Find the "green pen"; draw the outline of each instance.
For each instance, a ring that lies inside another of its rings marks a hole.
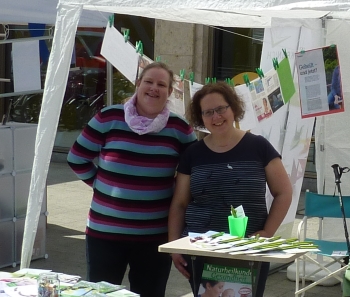
[[[273,237],[272,237],[266,240],[269,242],[272,242],[277,240],[281,238],[281,236],[275,236]]]
[[[258,242],[258,240],[256,239],[251,239],[244,242],[240,243],[239,243],[233,246],[239,247],[237,246],[242,246]]]
[[[213,239],[214,238],[220,237],[221,236],[225,234],[225,232],[218,232],[220,233],[216,233],[210,236],[209,237]]]
[[[241,237],[237,237],[235,238],[231,238],[223,240],[221,240],[218,242],[219,244],[223,243],[227,243],[241,240],[243,238]]]
[[[231,204],[231,215],[235,218],[237,218],[237,212],[233,206]]]

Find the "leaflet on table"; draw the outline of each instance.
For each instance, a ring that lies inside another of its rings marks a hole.
[[[134,293],[125,289],[123,289],[113,292],[105,294],[110,297],[139,297],[140,295],[136,293]]]
[[[232,236],[229,234],[223,232],[211,231],[204,233],[193,233],[189,232],[190,243],[199,248],[220,253],[241,254],[255,254],[269,252],[273,251],[287,253],[297,253],[309,251],[318,251],[317,246],[309,242],[302,242],[295,238],[284,239],[279,236],[275,236],[271,238],[257,236],[248,238],[244,238],[236,236]]]
[[[36,283],[31,285],[15,286],[11,287],[7,286],[4,282],[0,281],[0,296],[3,297],[22,297],[26,296],[30,297],[37,296],[37,285]]]
[[[42,273],[47,273],[53,271],[51,270],[41,269],[25,268],[14,272],[13,273],[14,276],[18,277],[22,276],[35,277],[39,276]]]
[[[19,297],[27,296],[29,297],[36,296],[38,288],[37,283],[37,279],[40,274],[44,272],[48,272],[51,270],[22,270],[12,273],[4,272],[0,272],[0,297]],[[92,297],[99,297],[105,296],[106,293],[117,291],[125,288],[125,285],[116,285],[103,281],[95,283],[86,281],[79,281],[74,284],[61,282],[60,284],[62,297],[77,297],[81,296]],[[61,273],[58,273],[59,278],[66,281],[75,280],[80,276],[69,275]]]
[[[0,273],[0,296],[3,297],[17,297],[30,296],[37,295],[37,281],[35,278],[23,277],[13,277],[13,274],[8,274],[10,275],[5,276],[5,273]]]
[[[94,290],[90,287],[87,287],[83,288],[78,288],[76,289],[70,288],[66,290],[61,291],[61,296],[64,297],[70,297],[74,296],[75,297],[82,296],[86,294],[92,290]]]
[[[119,290],[125,288],[125,286],[123,285],[118,285],[112,284],[108,282],[102,281],[96,283],[87,281],[80,281],[78,282],[72,286],[72,290],[76,289],[85,288],[90,288],[88,289],[99,291],[97,292],[105,294],[107,293]]]
[[[214,291],[222,293],[220,296],[241,296],[252,297],[252,272],[250,268],[238,267],[225,266],[207,263],[205,263],[203,269],[202,276],[199,288],[198,295],[202,295],[207,291]],[[256,269],[252,270],[255,276],[257,272]],[[215,285],[210,281],[216,281]]]
[[[45,273],[52,272],[52,270],[38,269],[24,268],[26,269],[21,269],[12,273],[7,273],[6,276],[2,273],[4,272],[0,272],[0,279],[5,277],[10,278],[16,278],[21,277],[32,278],[37,279],[37,278],[40,274]],[[77,282],[81,277],[77,275],[71,275],[63,273],[59,273],[57,272],[61,285],[66,284],[73,284]]]

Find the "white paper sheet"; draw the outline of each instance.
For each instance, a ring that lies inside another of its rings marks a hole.
[[[13,64],[14,86],[14,91],[18,92],[36,90],[41,90],[40,64],[39,45],[39,40],[35,40],[31,41],[16,42],[12,44],[12,58]]]
[[[101,51],[101,55],[105,58],[117,69],[131,82],[135,84],[137,73],[138,64],[139,56],[135,49],[129,42],[125,42],[124,36],[114,27],[111,27],[107,24],[102,46]]]

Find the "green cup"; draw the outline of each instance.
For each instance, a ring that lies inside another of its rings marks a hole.
[[[228,216],[228,220],[229,226],[230,235],[234,236],[238,236],[242,237],[245,235],[248,218],[247,216],[240,218],[236,218],[231,215],[232,216]]]

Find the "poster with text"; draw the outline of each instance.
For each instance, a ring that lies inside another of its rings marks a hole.
[[[318,116],[336,113],[344,111],[343,96],[342,87],[341,74],[337,50],[337,46],[334,45],[325,47],[296,53],[296,63],[299,85],[299,92],[301,104],[301,114],[302,118]]]
[[[198,292],[198,296],[220,296],[225,297],[240,296],[251,297],[253,296],[252,283],[253,279],[252,274],[252,270],[247,267],[238,267],[226,266],[208,263],[205,263],[203,268],[202,277],[200,283]],[[254,270],[254,274],[256,274],[256,270]],[[210,291],[211,295],[207,295]]]

